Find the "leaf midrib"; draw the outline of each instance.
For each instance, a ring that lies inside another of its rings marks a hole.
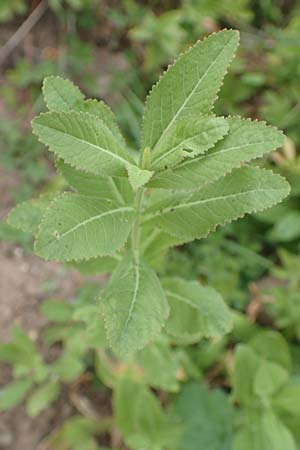
[[[233,194],[229,194],[225,196],[214,197],[206,199],[199,200],[192,202],[187,203],[182,203],[178,205],[172,205],[162,210],[160,210],[154,213],[150,214],[149,215],[146,220],[148,220],[158,215],[161,215],[169,212],[172,211],[183,208],[188,208],[192,206],[198,205],[220,200],[224,200],[240,196],[251,193],[271,192],[274,191],[278,192],[283,191],[285,190],[283,189],[279,189],[269,188],[267,189],[254,189]]]
[[[186,98],[181,106],[171,120],[166,128],[165,128],[163,132],[154,146],[153,151],[154,151],[164,137],[166,133],[180,114],[182,110],[183,110],[190,99],[198,88],[199,85],[206,76],[208,72],[214,65],[220,56],[227,47],[227,46],[231,41],[234,38],[231,38],[227,43],[221,50],[218,55],[214,60],[209,66],[201,77],[196,84],[190,93]]]
[[[209,131],[223,126],[223,125],[218,126],[220,127],[212,126],[203,130],[202,131],[191,136],[182,140],[177,146],[171,148],[168,152],[164,153],[158,157],[159,158],[153,160],[153,167],[161,160],[165,158],[170,154],[175,152],[176,150],[182,146],[188,141],[192,139],[195,139],[202,135],[204,133]],[[183,151],[185,150],[183,149],[182,149]]]
[[[173,292],[168,290],[165,290],[166,295],[168,296],[168,295],[175,298],[176,299],[190,306],[190,307],[199,311],[201,311],[201,307],[200,309],[199,305],[195,304],[191,301],[187,299],[187,298]]]
[[[198,161],[198,162],[206,160],[215,156],[219,156],[220,155],[234,150],[241,149],[245,147],[250,147],[263,144],[268,144],[274,142],[274,140],[267,140],[262,141],[257,141],[249,144],[249,143],[244,144],[230,147],[223,149],[219,151],[212,151],[212,152],[205,155],[200,156],[190,160],[185,161],[177,167],[179,169],[185,166],[193,163]],[[265,154],[268,150],[264,150]]]
[[[120,161],[124,164],[131,164],[129,161],[123,158],[115,153],[108,150],[102,147],[98,144],[94,144],[86,140],[77,137],[73,135],[68,132],[66,132],[56,129],[56,128],[45,125],[39,125],[45,128],[49,129],[53,131],[54,130],[59,134],[70,137],[76,141],[92,147],[103,152],[116,159]],[[51,144],[47,144],[50,148],[51,148]],[[55,151],[53,152],[57,153],[59,152]]]
[[[134,265],[135,273],[135,286],[133,294],[133,298],[130,306],[126,320],[126,321],[121,332],[120,340],[128,328],[129,321],[131,320],[133,311],[137,300],[137,296],[139,288],[140,278],[139,265],[137,264]]]
[[[75,231],[79,228],[93,221],[109,215],[117,213],[117,212],[134,211],[134,207],[120,207],[122,208],[113,209],[89,218],[77,224],[73,227],[59,236],[56,240],[59,240],[63,238],[69,234]]]

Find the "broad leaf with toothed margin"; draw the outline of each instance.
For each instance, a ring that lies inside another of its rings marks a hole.
[[[49,110],[54,111],[58,111],[62,112],[74,109],[78,103],[83,102],[85,98],[84,94],[80,91],[78,87],[74,85],[71,81],[58,76],[49,76],[44,79],[42,88],[45,102]]]
[[[108,200],[91,198],[81,195],[68,193],[60,197],[56,198],[46,211],[40,226],[35,248],[38,255],[47,259],[51,259],[61,261],[69,261],[79,259],[85,259],[103,255],[113,254],[123,246],[127,240],[135,213],[131,206],[124,206],[116,204]]]
[[[219,117],[202,115],[192,116],[185,116],[175,121],[165,134],[164,137],[151,153],[151,168],[156,171],[171,167],[179,163],[185,158],[189,159],[204,153],[210,148],[226,134],[229,128],[226,119]]]
[[[104,318],[107,332],[107,336],[110,343],[115,352],[125,357],[131,353],[143,348],[146,344],[154,340],[159,334],[166,318],[169,310],[165,295],[158,278],[154,271],[142,260],[136,262],[130,252],[124,258],[113,274],[111,279],[100,298],[100,308]]]
[[[263,122],[247,120],[237,117],[232,117],[227,119],[229,127],[228,134],[204,155],[184,161],[172,170],[168,170],[155,174],[148,184],[149,187],[182,190],[196,190],[201,188],[205,185],[222,177],[245,162],[249,162],[253,159],[258,158],[282,145],[284,140],[283,133],[274,127],[268,126]]]
[[[43,114],[33,119],[32,124],[34,133],[38,136],[40,141],[49,146],[49,149],[66,162],[79,169],[103,176],[111,176],[126,175],[126,166],[133,162],[120,141],[112,132],[102,120],[95,116],[87,113],[72,112],[51,112]]]
[[[143,122],[142,145],[143,149],[147,147],[154,151],[160,144],[175,121],[187,115],[194,114],[204,114],[210,112],[215,101],[227,68],[233,57],[239,41],[239,35],[237,31],[229,30],[224,30],[211,36],[198,43],[178,58],[174,65],[170,67],[160,80],[153,88],[147,100],[145,110]]]
[[[204,237],[211,231],[215,230],[218,225],[223,225],[231,221],[242,217],[247,213],[258,211],[270,207],[279,202],[289,193],[289,186],[285,179],[271,171],[261,169],[254,167],[245,167],[235,170],[229,175],[220,180],[205,187],[201,191],[191,192],[176,192],[148,208],[148,221],[167,232],[187,241]]]
[[[198,342],[203,338],[221,337],[232,329],[232,318],[229,310],[219,293],[210,287],[203,286],[197,282],[184,280],[177,278],[169,278],[162,281],[163,285],[170,307],[170,314],[166,324],[166,331],[176,343],[187,344]]]
[[[124,142],[124,138],[121,134],[116,122],[116,118],[111,110],[103,101],[99,101],[95,99],[91,99],[85,100],[85,96],[81,92],[78,87],[68,80],[57,76],[51,76],[45,78],[43,85],[43,91],[45,103],[50,111],[66,112],[72,110],[80,112],[86,112],[94,115],[100,118],[111,131]]]

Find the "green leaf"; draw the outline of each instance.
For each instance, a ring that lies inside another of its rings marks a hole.
[[[72,316],[74,310],[73,306],[65,301],[59,300],[47,300],[42,303],[40,310],[42,314],[48,318],[48,320],[56,322],[64,322],[70,320]]]
[[[70,81],[66,79],[62,78],[58,76],[49,76],[44,79],[43,86],[43,92],[45,101],[47,106],[49,110],[56,111],[66,111],[74,109],[76,104],[84,101],[84,96],[79,89]]]
[[[165,337],[161,337],[159,340],[137,353],[136,360],[141,367],[143,378],[147,384],[156,388],[160,388],[166,391],[175,392],[178,390],[179,386],[177,375],[180,369],[179,358],[179,354],[172,349],[168,341]]]
[[[297,446],[291,433],[275,415],[271,412],[266,412],[259,416],[252,418],[248,425],[244,427],[241,431],[236,434],[233,447],[233,450],[264,450],[262,449],[271,450],[297,450]]]
[[[203,384],[190,383],[185,385],[179,395],[175,400],[175,412],[179,417],[183,424],[183,432],[179,443],[175,448],[178,450],[209,450],[231,450],[233,413],[233,410],[225,394],[221,391],[216,389],[210,390]]]
[[[274,242],[287,242],[291,241],[300,237],[300,212],[296,210],[292,210],[279,218],[275,225],[268,234],[269,239]]]
[[[170,314],[165,327],[168,334],[177,342],[183,344],[188,344],[197,342],[204,337],[220,337],[229,332],[232,327],[232,319],[230,311],[220,295],[213,288],[201,286],[198,282],[191,281],[187,281],[177,278],[170,278],[163,280],[163,285],[170,307]]]
[[[62,427],[56,433],[51,435],[50,440],[51,448],[59,449],[86,450],[99,450],[103,447],[97,447],[96,443],[93,438],[93,435],[99,433],[99,424],[97,420],[86,417],[76,415],[69,418],[64,421]]]
[[[74,190],[83,195],[99,198],[108,199],[112,200],[118,204],[127,204],[133,202],[133,191],[127,178],[123,177],[103,177],[78,170],[68,164],[64,163],[62,159],[56,162],[58,170],[67,182]]]
[[[47,259],[52,259],[60,261],[69,261],[75,259],[82,259],[105,255],[113,254],[124,245],[128,237],[133,219],[135,214],[133,208],[129,206],[120,206],[113,203],[112,201],[92,198],[80,195],[67,193],[62,196],[55,199],[44,215],[37,238],[35,249],[37,254]]]
[[[253,403],[254,399],[254,379],[259,367],[260,363],[260,359],[252,349],[248,346],[243,344],[238,346],[235,352],[234,359],[234,368],[232,378],[233,391],[233,395],[234,399],[238,401],[242,404],[247,405]]]
[[[72,111],[70,112],[51,112],[42,114],[32,120],[33,131],[39,138],[41,142],[49,146],[49,149],[66,162],[78,169],[87,171],[98,175],[107,176],[111,176],[126,175],[125,166],[133,162],[124,147],[102,120],[95,116],[90,114]]]
[[[7,220],[10,225],[25,232],[33,233],[33,235],[37,234],[39,225],[42,219],[44,213],[46,209],[52,201],[52,196],[45,195],[36,199],[23,202],[16,206],[10,213]]]
[[[95,99],[89,99],[76,105],[74,109],[80,112],[92,114],[102,120],[103,122],[119,140],[123,146],[126,146],[125,140],[121,133],[117,124],[115,115],[107,105],[103,101],[99,101]]]
[[[181,240],[177,238],[166,233],[158,228],[154,228],[146,223],[141,226],[141,248],[143,255],[144,259],[152,266],[159,264],[169,248],[181,244]]]
[[[64,353],[63,355],[56,359],[51,368],[54,373],[64,382],[70,382],[78,378],[85,368],[80,358],[75,355]]]
[[[57,381],[51,381],[37,388],[34,392],[29,398],[27,402],[26,409],[29,416],[33,417],[37,416],[40,412],[46,408],[53,402],[58,398],[60,388]]]
[[[0,411],[8,410],[14,407],[21,402],[22,402],[25,397],[30,389],[33,383],[30,379],[21,380],[15,381],[7,385],[0,389]]]
[[[118,128],[114,114],[108,106],[104,102],[93,99],[84,100],[84,96],[76,86],[70,81],[57,76],[51,76],[44,79],[43,88],[43,92],[46,104],[50,111],[65,112],[72,110],[85,113],[89,113],[94,115],[101,119],[110,130],[124,143],[124,140]]]
[[[208,113],[212,108],[228,66],[234,55],[238,44],[239,36],[238,31],[226,30],[210,35],[207,39],[197,43],[179,58],[174,65],[170,67],[160,80],[153,88],[147,100],[145,110],[143,122],[142,148],[150,147],[153,151],[158,147],[175,121],[187,115],[193,114],[195,115]]]
[[[197,238],[206,237],[209,232],[215,230],[218,225],[224,225],[228,222],[242,217],[247,213],[265,209],[281,201],[289,192],[289,185],[282,177],[269,171],[251,167],[245,167],[236,170],[224,178],[205,187],[200,191],[189,193],[183,193],[175,192],[152,206],[148,210],[148,219],[152,223],[166,232],[188,241]]]
[[[228,134],[204,155],[192,159],[188,159],[174,169],[155,174],[149,183],[150,187],[173,189],[195,190],[199,189],[205,185],[222,177],[244,163],[260,157],[282,145],[284,140],[282,132],[273,127],[268,126],[263,122],[247,120],[237,117],[233,117],[226,119],[229,126]]]
[[[254,381],[254,391],[259,397],[263,398],[271,396],[283,385],[288,381],[289,377],[288,371],[283,368],[279,365],[268,361],[262,361],[255,376]]]
[[[296,383],[291,383],[285,386],[277,393],[275,398],[274,398],[272,403],[275,407],[281,413],[288,414],[292,416],[300,418],[300,382]]]
[[[11,341],[6,343],[0,343],[0,359],[13,364],[14,368],[14,375],[18,377],[26,375],[37,368],[36,367],[40,362],[40,357],[34,344],[28,336],[24,332],[22,329],[16,326],[13,326],[11,334]]]
[[[140,169],[140,168],[134,165],[128,165],[127,169],[130,183],[133,189],[136,190],[146,184],[149,180],[152,177],[153,173],[152,171]]]
[[[113,274],[111,279],[101,296],[100,301],[100,306],[105,322],[108,340],[115,351],[125,357],[129,354],[133,353],[137,350],[141,349],[147,344],[155,339],[159,334],[169,311],[168,305],[162,288],[158,278],[154,271],[142,260],[135,262],[132,255],[128,254],[124,258]]]
[[[151,153],[151,169],[156,170],[162,170],[173,166],[179,163],[185,158],[189,159],[204,153],[210,148],[226,134],[228,130],[228,126],[227,122],[224,118],[220,118],[213,116],[200,116],[185,116],[175,121],[165,134],[164,137]]]
[[[285,369],[290,373],[292,366],[291,355],[288,343],[280,333],[273,330],[265,330],[255,334],[255,336],[249,341],[249,345],[254,349],[256,353],[267,360],[277,364]]]
[[[120,380],[114,392],[113,406],[116,423],[124,438],[129,447],[135,450],[145,449],[146,450],[161,450],[169,447],[173,448],[174,442],[178,434],[178,430],[175,424],[165,416],[157,399],[152,392],[143,385],[132,380],[127,376],[123,376]]]
[[[104,256],[102,257],[92,258],[88,260],[76,261],[71,261],[69,264],[77,269],[81,274],[86,275],[92,275],[111,272],[115,269],[119,262],[120,258],[113,256]]]

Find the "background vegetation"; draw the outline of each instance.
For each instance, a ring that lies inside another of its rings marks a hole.
[[[139,125],[145,96],[164,68],[199,38],[225,27],[240,29],[241,46],[226,78],[216,109],[218,114],[232,114],[261,119],[284,130],[287,137],[284,146],[260,163],[285,176],[292,186],[291,195],[281,205],[230,225],[203,240],[179,248],[157,258],[157,266],[161,274],[200,280],[218,290],[233,311],[234,323],[233,331],[223,339],[205,340],[193,345],[171,345],[163,340],[157,343],[155,350],[141,353],[132,374],[128,374],[126,364],[100,349],[101,337],[95,325],[95,306],[90,301],[100,289],[99,277],[82,280],[80,290],[61,297],[49,280],[44,285],[39,308],[45,318],[37,334],[27,334],[31,327],[13,325],[10,337],[4,335],[0,353],[5,375],[0,400],[0,410],[7,411],[25,401],[26,411],[34,424],[41,413],[47,422],[29,443],[28,449],[83,450],[106,448],[190,450],[287,450],[300,449],[300,263],[299,254],[300,232],[300,130],[299,126],[300,110],[299,83],[300,77],[300,6],[297,0],[167,0],[163,2],[124,0],[52,0],[44,1],[2,0],[0,6],[1,38],[0,163],[2,172],[17,180],[16,184],[6,181],[0,189],[5,193],[8,185],[13,187],[1,213],[0,235],[3,251],[8,255],[23,248],[25,261],[31,262],[31,236],[10,227],[5,220],[7,209],[13,204],[42,193],[49,195],[63,187],[63,180],[54,176],[53,161],[31,133],[30,119],[45,108],[41,94],[41,83],[45,76],[56,74],[73,79],[87,96],[103,99],[112,106],[129,144],[134,147],[139,145]],[[22,405],[19,413],[2,413],[8,429],[22,433],[16,420],[26,420]],[[71,406],[55,423],[47,418],[47,410],[59,411],[63,402]],[[0,447],[19,450],[17,437],[8,437]],[[62,276],[68,276],[68,268],[60,268]]]

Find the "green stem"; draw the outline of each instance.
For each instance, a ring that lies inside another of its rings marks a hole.
[[[137,215],[133,225],[131,236],[132,249],[135,260],[137,264],[139,260],[140,236],[140,218],[143,199],[144,192],[144,188],[142,187],[137,190],[135,197],[135,207]]]
[[[135,196],[135,200],[134,202],[137,216],[134,222],[132,231],[131,236],[131,242],[134,258],[137,264],[139,262],[140,244],[140,223],[142,208],[143,200],[145,189],[144,187],[140,187],[136,192]],[[150,163],[150,149],[148,147],[144,149],[140,163],[142,169],[145,170],[149,169]]]

